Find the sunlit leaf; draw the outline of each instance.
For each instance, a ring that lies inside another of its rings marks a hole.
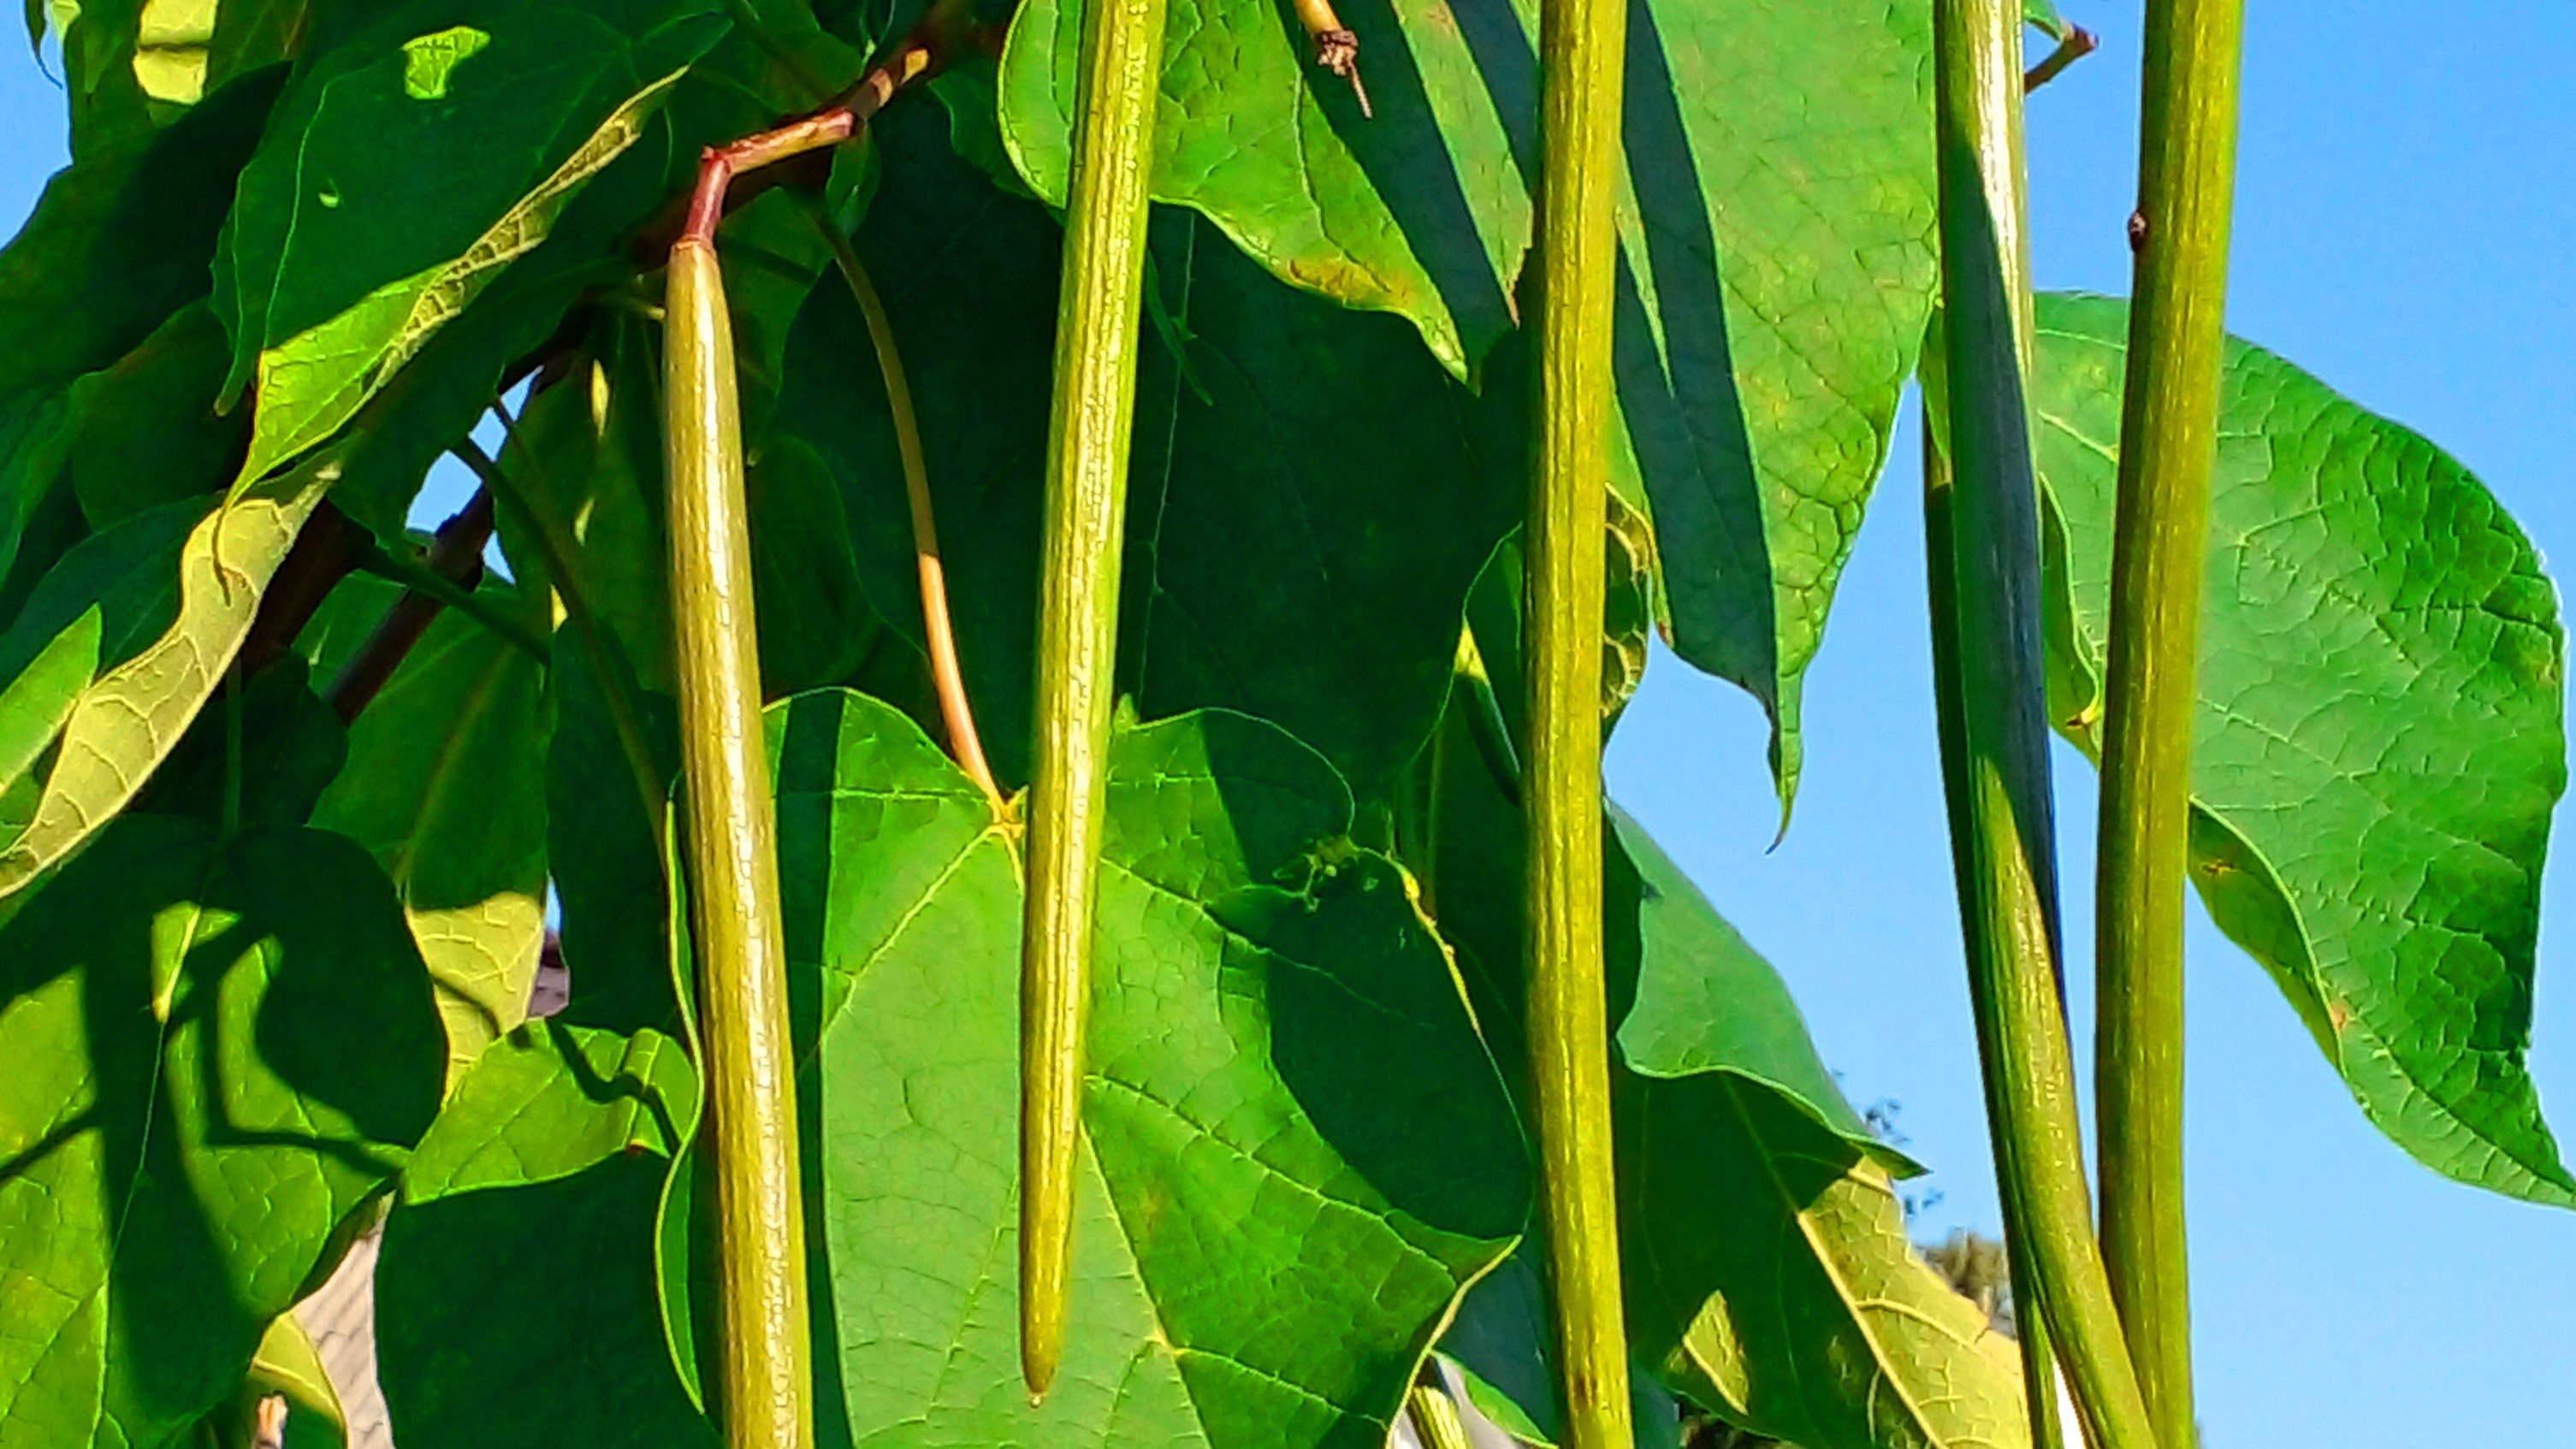
[[[2423,437],[2361,409],[2278,356],[2239,342],[2229,348],[2222,387],[2193,760],[2192,873],[2214,921],[2267,968],[2374,1123],[2421,1161],[2458,1179],[2533,1200],[2576,1207],[2576,1181],[2562,1165],[2526,1067],[2541,878],[2552,808],[2565,787],[2564,642],[2556,592],[2526,536],[2481,482]],[[2052,559],[2054,716],[2062,733],[2097,754],[2127,311],[2116,299],[2043,296],[2035,397],[2041,477],[2063,542]]]

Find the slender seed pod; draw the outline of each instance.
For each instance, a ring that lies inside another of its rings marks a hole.
[[[1952,485],[1948,459],[1938,451],[1928,419],[1923,428],[1922,464],[1925,490],[1926,550],[1937,732],[1949,818],[1954,834],[1970,828],[1974,815],[1964,791],[1968,780],[1960,696],[1956,602],[1950,516]],[[2018,1198],[2003,1195],[2003,1226],[2032,1449],[2063,1449],[2054,1358],[2039,1289],[2039,1277],[2029,1258],[2030,1235],[2023,1222]],[[1965,852],[1953,852],[1960,898],[1965,901],[1975,889]],[[1986,949],[1976,935],[1983,923],[1963,915],[1962,925],[1974,960]],[[2004,1158],[2003,1121],[1990,1107],[1989,1123],[1997,1162]]]
[[[2043,1323],[2064,1362],[2092,1449],[2151,1449],[2153,1439],[2093,1231],[2059,971],[2059,919],[2041,636],[2038,504],[2024,379],[2032,346],[2023,199],[2021,9],[2018,0],[1935,0],[1936,139],[1944,301],[1941,377],[1953,466],[1944,509],[1948,547],[1932,549],[1933,596],[1949,613],[1935,625],[1943,666],[1945,782],[1971,989],[2000,1189],[2021,1236],[2016,1262],[2035,1274]]]
[[[1097,867],[1103,822],[1129,443],[1132,424],[1154,118],[1164,37],[1164,0],[1088,0],[1083,23],[1057,329],[1044,517],[1021,994],[1021,1186],[1019,1264],[1022,1369],[1033,1399],[1043,1396],[1060,1363],[1066,1318]]]
[[[681,722],[685,839],[693,901],[707,1122],[713,1147],[722,1334],[718,1403],[729,1449],[807,1449],[812,1443],[810,1351],[796,1118],[771,784],[764,752],[751,568],[731,329],[717,258],[708,239],[693,233],[671,249],[666,306],[666,431],[675,646]]]
[[[2106,679],[2097,894],[2097,1094],[2105,1262],[2161,1449],[2190,1449],[2195,1443],[2183,1189],[2184,900],[2198,631],[2217,424],[2244,0],[2156,0],[2147,7],[2137,248],[2119,465]]]
[[[1613,1167],[1602,897],[1601,680],[1612,380],[1610,366],[1625,9],[1623,0],[1543,0],[1541,8],[1541,169],[1538,193],[1534,468],[1524,542],[1528,746],[1524,804],[1528,846],[1525,919],[1530,1065],[1543,1175],[1542,1208],[1554,1305],[1566,1449],[1629,1449],[1632,1439]]]

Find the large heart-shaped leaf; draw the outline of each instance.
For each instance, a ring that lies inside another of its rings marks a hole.
[[[539,246],[576,193],[639,140],[684,67],[720,35],[724,22],[699,0],[574,7],[541,0],[417,0],[374,17],[304,68],[242,177],[236,211],[217,262],[218,303],[233,327],[235,385],[255,381],[254,439],[240,478],[245,484],[330,435],[514,260]]]
[[[2214,921],[2268,969],[2374,1123],[2421,1161],[2458,1179],[2534,1200],[2576,1206],[2576,1181],[2562,1165],[2526,1068],[2541,874],[2552,808],[2565,785],[2564,640],[2555,591],[2525,535],[2480,482],[2423,437],[2361,409],[2276,355],[2236,342],[2226,354],[2207,568],[2192,775],[2192,873]],[[2043,296],[2034,404],[2041,475],[2059,532],[2049,644],[2059,731],[2097,753],[2127,309],[2109,298]]]
[[[1381,1442],[1422,1355],[1462,1289],[1508,1250],[1528,1207],[1525,1152],[1496,1076],[1400,870],[1347,842],[1352,802],[1321,758],[1267,724],[1213,711],[1119,733],[1113,751],[1071,1315],[1076,1326],[1056,1388],[1034,1409],[1018,1379],[1013,1279],[1018,881],[1010,843],[978,793],[907,718],[861,695],[812,695],[773,713],[791,959],[816,996],[807,1080],[832,1331],[851,1440],[874,1444],[1283,1446]]]
[[[452,609],[441,614],[350,729],[348,763],[317,805],[314,822],[365,844],[393,879],[438,993],[453,1075],[495,1038],[524,1020],[545,931],[546,841],[545,775],[551,706],[546,665],[512,641]],[[498,589],[485,591],[505,610],[515,601]]]
[[[198,822],[137,814],[118,821],[0,925],[0,1174],[0,1445],[151,1449],[167,1442],[236,1391],[267,1326],[323,1268],[345,1217],[397,1167],[436,1111],[442,1055],[426,978],[389,886],[362,850],[332,835],[291,827],[254,827],[226,841]]]
[[[1168,211],[1155,224],[1155,328],[1141,365],[1122,627],[1122,673],[1148,717],[1204,706],[1236,707],[1272,720],[1325,753],[1363,799],[1375,799],[1426,739],[1440,708],[1466,590],[1520,507],[1522,390],[1498,379],[1483,399],[1446,377],[1393,319],[1357,315],[1277,284],[1195,217]],[[1047,392],[1061,228],[1037,202],[1002,191],[952,151],[937,113],[923,108],[879,121],[885,178],[856,244],[883,295],[919,416],[965,675],[997,770],[1024,779]],[[880,616],[919,640],[917,576],[892,422],[865,327],[845,291],[828,286],[807,307],[779,429],[813,446],[842,480],[865,579]]]
[[[1929,6],[1918,0],[1842,0],[1788,7],[1757,0],[1648,0],[1629,22],[1616,364],[1625,431],[1620,463],[1651,500],[1662,548],[1671,635],[1682,656],[1749,689],[1775,719],[1774,765],[1785,800],[1798,777],[1799,685],[1888,442],[1898,393],[1913,364],[1933,289]],[[1508,330],[1528,236],[1536,122],[1535,5],[1405,0],[1347,6],[1375,116],[1363,118],[1349,89],[1311,63],[1311,44],[1285,10],[1264,0],[1177,0],[1169,21],[1153,194],[1200,210],[1278,276],[1349,303],[1407,316],[1446,365],[1466,376]],[[1041,196],[1064,198],[1081,6],[1068,0],[1030,0],[1015,18],[1003,61],[1001,114],[1011,154]]]

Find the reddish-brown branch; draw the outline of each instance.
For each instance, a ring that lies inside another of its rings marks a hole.
[[[287,654],[333,588],[355,568],[360,558],[359,531],[352,520],[326,498],[307,521],[260,599],[258,611],[236,660],[245,678]]]
[[[345,724],[353,722],[390,679],[444,606],[439,599],[416,591],[404,593],[330,684],[324,697]],[[494,529],[493,499],[488,488],[478,490],[465,507],[438,528],[424,563],[431,571],[468,591],[480,581],[484,567],[483,554]]]
[[[960,53],[986,45],[985,28],[974,23],[966,0],[937,0],[903,42],[826,107],[767,131],[703,152],[697,183],[681,212],[645,229],[639,245],[655,261],[684,239],[710,240],[723,217],[766,187],[796,175],[798,159],[849,139],[903,89],[943,69]]]

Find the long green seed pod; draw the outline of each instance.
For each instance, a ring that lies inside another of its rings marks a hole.
[[[2103,1255],[2162,1449],[2193,1449],[2194,1423],[2183,1190],[2184,900],[2198,629],[2217,429],[2244,0],[2155,0],[2147,6],[2137,249],[2121,439],[2110,614],[2097,890],[2097,1067]]]
[[[729,1449],[807,1449],[812,1443],[810,1351],[794,1076],[790,1043],[771,784],[764,751],[751,568],[731,328],[716,256],[708,241],[692,234],[671,250],[666,307],[666,435],[675,645],[681,724],[685,837],[694,907],[708,1128],[713,1146],[721,1316],[720,1408]]]
[[[1525,919],[1530,1065],[1543,1173],[1542,1207],[1553,1296],[1567,1449],[1629,1449],[1632,1439],[1618,1244],[1603,956],[1601,717],[1606,508],[1612,399],[1611,346],[1625,6],[1622,0],[1542,0],[1534,466],[1524,543],[1528,749],[1524,806],[1528,844]]]
[[[1927,572],[1937,729],[1948,813],[1954,835],[1972,828],[1973,814],[1964,791],[1968,779],[1956,633],[1958,620],[1950,513],[1953,487],[1948,459],[1939,451],[1928,419],[1922,430]],[[2017,1199],[2007,1193],[2002,1199],[2004,1233],[2032,1449],[2063,1449],[2054,1358],[2036,1273],[2028,1257],[2029,1240]],[[2005,1156],[2004,1120],[1994,1108],[1989,1074],[1988,1116],[1993,1155],[1999,1163]],[[1953,851],[1960,900],[1968,900],[1975,891],[1965,851]],[[1983,923],[1963,913],[1962,926],[1970,959],[1979,959],[1984,947],[1976,935]]]
[[[1946,558],[1934,557],[1935,597],[1949,597],[1948,690],[1958,718],[1944,761],[1964,937],[2000,1186],[2022,1238],[2019,1258],[2035,1274],[2044,1324],[2063,1359],[2093,1449],[2150,1449],[2153,1439],[2092,1229],[2073,1071],[2058,972],[2060,938],[2041,635],[2038,502],[2023,378],[2031,350],[2026,229],[2023,217],[2021,8],[2016,0],[1937,0],[1935,14],[1936,133],[1944,303],[1942,368],[1952,465]]]
[[[1133,409],[1154,117],[1163,48],[1164,0],[1089,0],[1084,14],[1058,318],[1044,516],[1021,1006],[1021,1191],[1019,1255],[1022,1369],[1033,1398],[1043,1395],[1059,1366],[1065,1329],[1097,868],[1104,813],[1126,478]]]

